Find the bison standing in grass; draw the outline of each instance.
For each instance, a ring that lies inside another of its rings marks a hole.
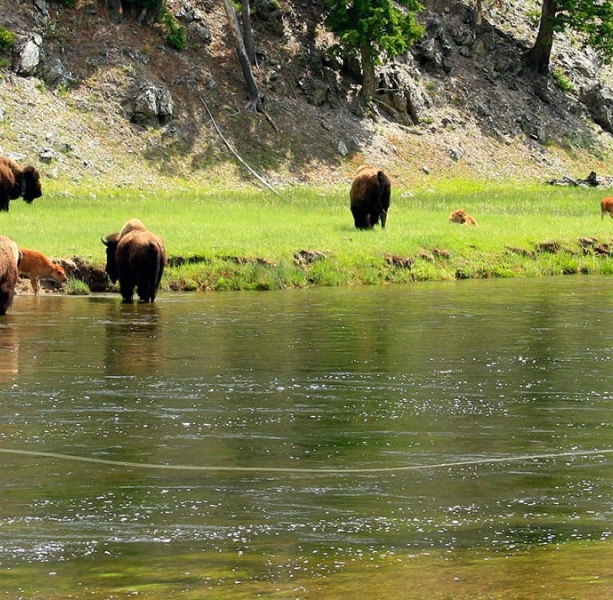
[[[9,211],[9,201],[21,197],[29,204],[42,195],[42,191],[39,172],[32,166],[21,167],[16,161],[7,157],[0,157],[0,211]]]
[[[605,214],[609,214],[610,217],[613,218],[613,197],[605,197],[601,202],[600,207],[601,205],[601,219],[604,219]]]
[[[384,170],[366,164],[358,170],[352,184],[350,192],[350,206],[356,229],[371,229],[380,221],[381,227],[385,228],[388,209],[390,204],[391,188],[391,182]]]
[[[18,278],[18,266],[20,255],[17,245],[13,240],[5,236],[0,236],[0,315],[4,315],[12,304],[15,293],[15,288]]]
[[[101,241],[106,247],[107,260],[106,271],[113,284],[119,279],[120,292],[124,302],[131,302],[135,286],[141,302],[154,302],[167,261],[165,249],[162,239],[148,230],[139,219],[132,219],[125,223],[120,233],[111,234]]]

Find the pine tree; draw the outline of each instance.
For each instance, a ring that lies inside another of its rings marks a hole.
[[[326,5],[329,11],[326,20],[326,25],[338,38],[337,48],[345,58],[360,57],[362,69],[362,97],[366,103],[372,98],[376,89],[375,67],[382,62],[393,59],[406,51],[408,47],[423,35],[424,29],[416,20],[415,13],[424,7],[416,0],[399,0],[395,3],[390,0],[326,0]],[[401,11],[395,4],[403,6],[407,11]]]
[[[527,62],[533,70],[546,75],[549,71],[552,47],[555,34],[571,29],[577,32],[584,34],[586,43],[597,51],[602,59],[608,62],[613,58],[613,2],[609,0],[543,0],[540,23],[537,38],[534,45],[526,56]]]

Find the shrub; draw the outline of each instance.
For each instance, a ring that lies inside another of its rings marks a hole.
[[[574,86],[561,68],[557,67],[552,70],[552,76],[557,86],[562,90],[566,92],[574,92]]]
[[[184,27],[177,23],[176,19],[168,9],[165,6],[161,14],[161,18],[165,28],[166,34],[166,40],[169,45],[176,50],[181,51],[185,49],[187,45]]]
[[[0,51],[7,51],[11,49],[14,43],[15,37],[14,33],[8,30],[1,26],[0,27]]]

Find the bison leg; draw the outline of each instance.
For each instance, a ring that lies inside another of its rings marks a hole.
[[[355,227],[359,229],[370,229],[374,226],[371,222],[371,213],[362,213],[358,211],[354,211],[353,214]]]
[[[36,276],[32,276],[31,275],[30,280],[34,294],[37,295],[38,293],[38,279]]]
[[[135,283],[131,278],[120,278],[120,291],[122,298],[125,303],[131,302],[133,298]]]

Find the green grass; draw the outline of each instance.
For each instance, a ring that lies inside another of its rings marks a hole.
[[[350,285],[481,277],[539,276],[567,273],[611,273],[613,262],[609,257],[580,249],[579,238],[595,237],[599,244],[613,244],[613,220],[600,218],[599,201],[606,194],[600,190],[551,187],[543,184],[527,187],[459,181],[438,184],[433,190],[394,191],[386,230],[356,231],[348,208],[348,189],[287,189],[277,196],[267,191],[250,190],[232,191],[193,188],[183,181],[173,181],[159,190],[65,188],[57,182],[45,182],[44,196],[28,206],[21,200],[12,202],[9,214],[0,214],[0,232],[15,239],[20,246],[33,248],[55,258],[70,258],[76,255],[101,266],[105,259],[101,236],[119,230],[126,220],[136,216],[165,240],[168,254],[173,262],[165,274],[164,287],[175,289],[274,289],[315,285]],[[449,212],[461,207],[477,219],[477,228],[447,223]],[[293,256],[303,250],[318,254],[299,264]],[[193,263],[174,266],[176,257],[193,258]],[[412,266],[408,267],[397,259],[408,259]],[[548,244],[555,246],[555,253],[546,251]]]

